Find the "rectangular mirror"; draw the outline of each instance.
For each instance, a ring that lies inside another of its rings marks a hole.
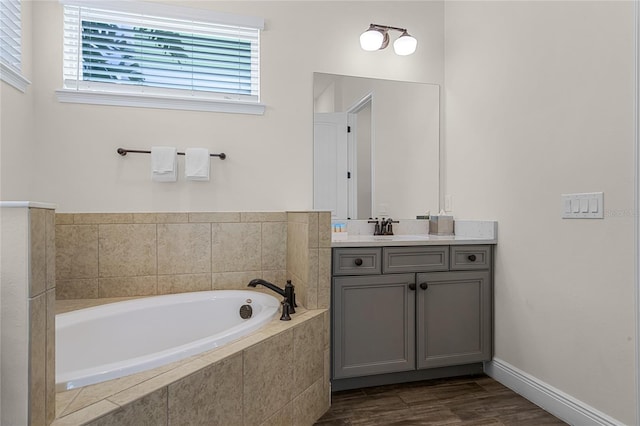
[[[320,73],[314,73],[314,209],[331,210],[333,219],[367,219],[371,217],[392,217],[396,219],[410,219],[429,211],[437,214],[439,199],[439,86],[433,84],[406,82]]]

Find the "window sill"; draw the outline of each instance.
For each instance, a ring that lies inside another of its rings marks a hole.
[[[0,79],[6,83],[12,86],[23,93],[25,93],[27,87],[31,82],[28,80],[17,71],[0,62]]]
[[[236,102],[189,97],[171,97],[154,95],[113,93],[60,89],[55,91],[59,102],[136,107],[214,112],[234,113],[241,114],[264,115],[265,105],[260,103]]]

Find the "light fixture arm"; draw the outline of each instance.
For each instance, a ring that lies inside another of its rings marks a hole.
[[[406,32],[408,31],[404,28],[395,27],[371,23],[369,29],[374,29],[386,31],[391,30],[395,30],[401,32]]]

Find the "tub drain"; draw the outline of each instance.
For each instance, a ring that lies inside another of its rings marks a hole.
[[[242,305],[240,308],[239,312],[240,316],[242,319],[246,319],[251,318],[252,314],[252,307],[249,305]]]

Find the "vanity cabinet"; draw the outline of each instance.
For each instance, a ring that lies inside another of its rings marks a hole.
[[[333,379],[336,380],[468,364],[490,360],[492,355],[492,313],[491,246],[486,245],[470,246],[423,246],[344,248],[333,248],[333,289],[332,293],[333,349]]]

